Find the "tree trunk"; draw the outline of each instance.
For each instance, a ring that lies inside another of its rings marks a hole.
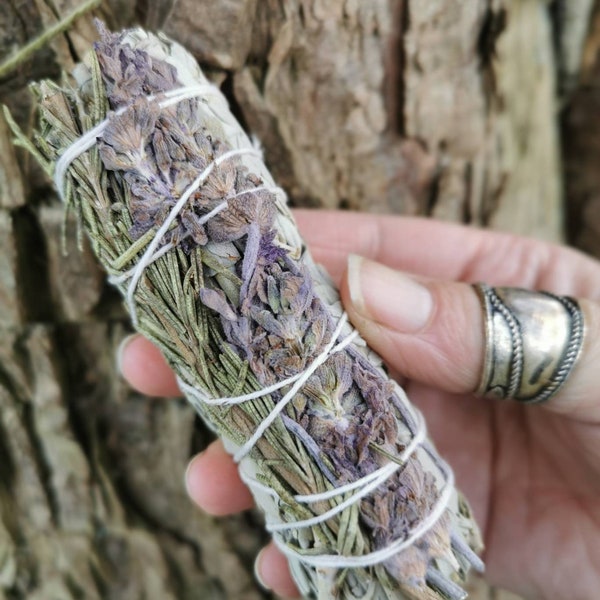
[[[590,240],[589,228],[600,228],[600,182],[597,175],[598,139],[589,137],[585,116],[597,114],[599,20],[589,29],[593,0],[526,1],[394,0],[178,0],[109,0],[98,13],[114,28],[137,22],[166,32],[189,47],[222,85],[241,121],[262,141],[270,168],[295,205],[427,215],[559,240],[563,237],[563,176],[575,202],[573,234]],[[183,400],[150,400],[127,389],[116,372],[114,356],[119,343],[129,330],[118,297],[110,290],[89,251],[78,252],[73,226],[67,227],[67,257],[61,251],[62,206],[29,157],[13,148],[6,125],[0,120],[0,535],[0,599],[80,598],[250,600],[269,597],[252,582],[252,559],[265,538],[258,517],[252,513],[218,521],[199,513],[186,498],[182,480],[188,457],[211,439]],[[86,50],[95,34],[89,15],[0,83],[0,97],[26,126],[32,120],[32,107],[24,86],[30,79],[58,75]],[[0,60],[81,3],[77,0],[13,0],[0,4]],[[512,596],[474,581],[472,599],[505,600]],[[558,114],[562,106],[570,106],[562,125],[563,146],[577,150],[577,162],[568,154],[563,168]],[[593,214],[583,229],[579,215]],[[585,57],[582,85],[579,78],[582,52]]]

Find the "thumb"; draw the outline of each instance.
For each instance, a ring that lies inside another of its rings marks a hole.
[[[472,287],[464,283],[431,281],[408,275],[362,257],[350,254],[346,275],[342,283],[341,293],[345,308],[352,322],[372,348],[382,356],[389,366],[407,378],[430,384],[435,387],[453,393],[473,392],[477,388],[483,363],[483,316],[478,298]]]
[[[372,348],[382,356],[389,366],[405,377],[451,393],[472,393],[478,388],[482,372],[485,352],[484,313],[477,293],[471,285],[459,282],[435,281],[408,275],[363,258],[351,255],[341,289],[342,300],[352,322]],[[600,418],[600,410],[595,399],[595,391],[600,383],[597,366],[600,355],[599,335],[594,334],[600,330],[600,308],[595,302],[581,301],[587,332],[581,356],[565,385],[558,394],[542,406],[581,418]]]

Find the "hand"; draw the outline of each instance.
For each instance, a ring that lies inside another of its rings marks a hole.
[[[600,264],[574,251],[532,240],[420,219],[347,213],[299,211],[295,216],[317,262],[322,263],[339,285],[347,314],[371,346],[383,356],[390,368],[399,374],[410,399],[424,412],[432,439],[455,470],[458,485],[469,500],[486,539],[487,580],[531,599],[592,600],[600,591],[600,279]],[[542,289],[579,298],[585,314],[586,336],[581,358],[561,392],[544,405],[527,407],[511,401],[493,401],[472,396],[481,375],[484,352],[482,308],[470,283],[480,281],[493,285]],[[191,461],[186,478],[190,496],[206,511],[220,516],[250,508],[252,499],[219,441]],[[177,395],[176,382],[157,349],[138,335],[122,350],[122,372],[134,388],[151,395]],[[285,596],[297,595],[284,559],[271,543],[257,558],[257,573],[266,586]],[[349,252],[369,259],[352,258],[348,264]]]

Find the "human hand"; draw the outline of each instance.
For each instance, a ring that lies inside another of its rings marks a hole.
[[[569,249],[521,238],[420,219],[372,216],[352,213],[297,211],[296,218],[316,261],[322,263],[340,286],[342,298],[350,318],[373,349],[379,352],[393,371],[398,373],[410,399],[424,412],[431,435],[441,453],[455,469],[458,485],[468,498],[484,534],[488,581],[532,599],[594,600],[600,587],[600,371],[596,367],[600,354],[600,264]],[[484,281],[491,285],[542,289],[579,298],[585,315],[586,335],[582,355],[567,383],[554,398],[541,406],[526,406],[510,401],[494,401],[473,397],[482,369],[484,352],[483,315],[479,299],[469,283]],[[190,496],[208,513],[223,515],[250,508],[253,500],[219,441],[191,461],[186,480]],[[179,393],[175,379],[157,349],[139,335],[127,344],[121,355],[122,372],[133,387],[146,394],[171,396]],[[257,558],[257,574],[267,587],[284,596],[298,595],[283,557],[271,543]],[[349,252],[371,260],[353,258],[347,270]],[[410,278],[398,271],[416,273]]]

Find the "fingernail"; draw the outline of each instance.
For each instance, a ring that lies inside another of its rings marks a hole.
[[[195,455],[189,462],[185,471],[184,476],[184,485],[187,493],[190,498],[192,498],[191,488],[189,482],[189,477],[192,467],[194,463],[204,452],[204,451]]]
[[[133,339],[139,335],[134,333],[127,336],[121,341],[117,349],[116,356],[116,363],[118,371],[122,373],[123,358],[123,354],[126,347]]]
[[[255,578],[261,587],[266,591],[270,591],[272,589],[263,581],[261,574],[261,565],[264,555],[266,548],[263,548],[259,553],[256,558],[254,564],[254,574]]]
[[[351,301],[354,308],[363,317],[404,333],[414,333],[422,329],[430,319],[433,306],[432,296],[427,288],[411,277],[375,262],[356,255],[350,255],[348,259],[348,283]]]

